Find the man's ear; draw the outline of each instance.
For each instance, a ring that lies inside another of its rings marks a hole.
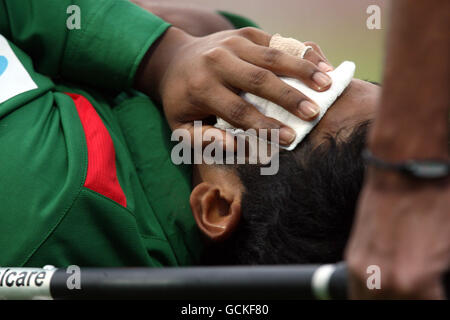
[[[221,241],[225,239],[234,231],[238,224],[241,216],[241,196],[235,192],[227,192],[216,185],[204,182],[202,182],[193,189],[190,198],[190,202],[194,217],[198,226],[204,234],[214,241]]]

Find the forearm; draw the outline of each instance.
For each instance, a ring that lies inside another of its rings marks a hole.
[[[226,19],[216,12],[196,7],[184,5],[185,4],[168,4],[156,3],[151,0],[131,0],[131,1],[154,14],[162,19],[194,36],[203,36],[217,32],[226,30],[233,29],[233,25]]]
[[[449,241],[450,223],[448,212],[450,193],[450,178],[437,180],[413,179],[401,173],[369,166],[364,187],[359,197],[357,213],[349,243],[345,252],[350,274],[350,294],[352,298],[439,299],[444,298],[441,275],[450,267],[450,245]],[[430,2],[410,0],[395,0],[393,5],[382,97],[377,115],[369,137],[369,147],[375,155],[389,161],[404,161],[410,159],[437,159],[448,160],[449,80],[447,21],[449,6],[447,0],[438,0]],[[373,264],[381,269],[381,290],[368,290],[367,267]]]
[[[450,9],[450,2],[446,0],[439,0],[431,2],[421,1],[399,0],[392,3],[392,13],[393,17],[389,37],[382,96],[379,109],[369,141],[369,146],[375,154],[392,161],[399,161],[411,158],[427,158],[448,159],[449,113],[449,68],[448,13]]]

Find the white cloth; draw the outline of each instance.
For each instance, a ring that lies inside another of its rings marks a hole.
[[[320,112],[316,119],[312,121],[305,121],[292,114],[280,106],[273,103],[265,99],[261,98],[249,93],[240,94],[244,99],[256,107],[260,112],[269,117],[276,119],[295,130],[296,134],[295,140],[287,147],[279,146],[290,151],[294,149],[317,124],[324,115],[349,84],[353,77],[355,70],[355,64],[349,61],[345,61],[337,68],[327,73],[333,80],[331,87],[327,91],[319,92],[309,88],[302,82],[296,79],[280,77],[284,82],[298,90],[315,102],[320,108]],[[232,125],[220,118],[217,119],[216,127],[224,130],[229,129],[233,135],[245,134],[244,130],[232,127]]]

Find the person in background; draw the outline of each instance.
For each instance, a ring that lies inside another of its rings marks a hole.
[[[450,267],[450,178],[448,174],[440,179],[423,179],[395,170],[371,164],[367,173],[364,188],[360,197],[356,219],[346,254],[351,276],[351,297],[356,298],[400,298],[435,299],[444,298],[443,275]],[[436,162],[449,167],[449,133],[450,43],[448,15],[450,11],[450,2],[445,0],[429,1],[392,0],[392,9],[382,95],[372,128],[369,134],[368,147],[373,156],[389,164],[400,164],[411,160]],[[369,290],[366,285],[368,265],[378,265],[381,272],[381,290]]]

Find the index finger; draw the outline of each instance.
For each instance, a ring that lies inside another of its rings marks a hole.
[[[309,61],[316,65],[322,72],[328,72],[334,69],[324,55],[322,51],[318,45],[312,42],[308,41],[303,43],[306,46],[310,46],[313,50],[308,50],[305,54],[304,59]],[[238,34],[243,37],[251,41],[255,44],[265,47],[270,47],[270,43],[273,36],[270,34],[259,29],[251,27],[247,27],[238,30]]]

